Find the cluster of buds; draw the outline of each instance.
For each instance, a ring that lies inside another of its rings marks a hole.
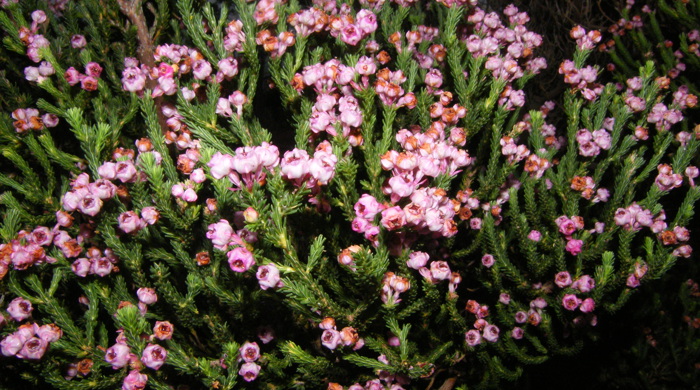
[[[383,278],[382,282],[381,299],[384,304],[391,306],[402,302],[398,295],[409,290],[410,288],[410,282],[408,278],[399,276],[392,272],[386,272]]]
[[[281,288],[284,284],[280,279],[280,275],[279,270],[274,263],[271,263],[258,267],[256,274],[260,288],[264,290],[271,288]]]
[[[6,336],[0,343],[0,352],[5,356],[14,356],[20,359],[37,360],[42,358],[51,343],[60,339],[63,333],[61,329],[54,324],[49,324],[40,326],[36,323],[28,323],[20,325],[16,331]],[[11,302],[8,312],[12,306],[19,297]]]
[[[466,109],[462,106],[458,104],[454,104],[450,107],[453,97],[452,93],[447,91],[441,91],[439,94],[439,101],[432,104],[429,108],[430,117],[438,120],[433,125],[442,128],[444,131],[445,125],[456,125],[460,119],[466,117]],[[460,134],[456,134],[457,140],[452,140],[459,146],[463,146],[462,137]],[[432,85],[439,85],[433,79]],[[458,127],[455,131],[458,132],[462,130]],[[426,74],[426,79],[429,77]],[[428,84],[429,89],[431,84]]]
[[[650,210],[642,208],[636,202],[626,208],[618,208],[615,213],[614,218],[616,225],[620,226],[627,230],[632,230],[636,231],[641,230],[642,227],[648,227],[655,233],[659,233],[665,229],[668,225],[664,222],[665,218],[665,214],[662,210],[655,219]]]
[[[38,33],[39,29],[47,20],[46,14],[41,10],[36,10],[31,13],[32,23],[30,28],[20,27],[19,32],[19,37],[23,44],[27,45],[27,55],[33,62],[38,63],[41,61],[42,57],[40,50],[43,48],[47,48],[50,46],[50,42],[42,35]]]
[[[329,15],[323,10],[316,7],[313,7],[304,9],[290,15],[286,21],[295,28],[297,35],[307,37],[313,33],[318,33],[325,30],[329,21]]]
[[[476,58],[482,57],[487,58],[485,67],[492,71],[493,77],[511,82],[524,76],[526,70],[535,75],[547,66],[544,58],[533,56],[534,49],[541,45],[542,39],[540,35],[528,30],[524,25],[529,21],[529,16],[524,12],[520,12],[515,6],[511,5],[504,9],[504,13],[509,19],[510,27],[504,26],[498,14],[494,12],[487,13],[479,7],[468,17],[468,21],[474,24],[474,34],[464,35],[462,39],[470,52]]]
[[[285,0],[262,0],[257,2],[254,13],[254,17],[257,24],[261,25],[266,22],[271,22],[275,25],[279,20],[279,16],[274,8],[283,4],[287,1]]]
[[[118,268],[116,265],[118,261],[118,257],[114,254],[112,250],[108,248],[103,251],[93,246],[86,251],[86,257],[81,257],[77,259],[72,263],[71,268],[76,275],[80,277],[85,277],[88,275],[96,275],[103,277],[108,275],[113,272],[117,272]]]
[[[243,30],[243,23],[239,20],[233,20],[229,22],[225,30],[226,34],[223,41],[224,48],[230,53],[237,52],[244,52],[243,44],[246,40],[246,36]]]
[[[68,68],[65,73],[64,76],[69,85],[73,86],[80,83],[82,89],[86,91],[93,91],[97,90],[99,83],[99,79],[103,69],[97,62],[90,62],[85,65],[85,73],[81,73],[73,67]]]
[[[375,82],[375,91],[384,105],[399,107],[406,107],[410,109],[414,108],[417,103],[415,95],[411,92],[406,93],[400,85],[406,81],[406,77],[401,70],[391,71],[387,68],[381,68],[376,74],[377,78]]]
[[[352,146],[359,146],[362,142],[362,137],[359,130],[363,120],[363,116],[357,100],[352,94],[342,96],[338,98],[334,95],[324,93],[317,96],[317,100],[312,108],[312,112],[309,119],[311,131],[315,134],[319,134],[324,131],[332,136],[337,136],[336,125],[339,124],[342,126],[342,133]]]
[[[38,67],[31,66],[25,67],[24,71],[25,77],[27,81],[39,83],[39,84],[48,79],[51,75],[55,74],[55,70],[51,64],[47,61],[42,61]]]
[[[175,95],[178,91],[178,79],[191,73],[193,80],[189,84],[179,89],[186,100],[192,100],[195,96],[201,82],[221,82],[225,80],[229,80],[238,74],[238,62],[232,55],[220,60],[217,64],[218,71],[213,74],[213,66],[196,50],[183,45],[166,44],[156,47],[154,56],[156,64],[152,67],[140,63],[137,59],[128,57],[124,59],[124,69],[122,73],[122,88],[127,91],[142,94],[149,79],[153,80],[155,85],[152,91],[152,97]]]
[[[295,42],[295,38],[293,33],[286,31],[279,33],[278,36],[274,36],[269,30],[266,29],[259,32],[256,37],[256,44],[263,46],[264,50],[270,54],[271,58],[277,58],[284,54],[289,46],[293,46]]]
[[[575,191],[580,192],[582,197],[585,199],[590,200],[594,203],[602,202],[606,202],[609,198],[609,191],[605,188],[599,188],[594,192],[596,185],[592,177],[588,176],[575,176],[571,181],[571,186],[569,187]]]
[[[223,154],[219,152],[215,153],[207,164],[210,169],[210,173],[213,178],[218,180],[227,177],[237,190],[245,188],[251,191],[255,183],[264,184],[267,172],[272,170],[280,164],[279,151],[277,147],[266,142],[260,146],[244,147],[237,148],[234,155]]]
[[[601,31],[593,30],[587,32],[583,27],[577,25],[570,30],[570,37],[576,40],[578,50],[585,51],[591,50],[595,48],[597,44],[601,42],[602,36]]]
[[[38,226],[31,232],[27,232],[23,230],[17,233],[17,237],[6,244],[0,244],[0,279],[4,278],[9,269],[10,265],[17,270],[24,270],[33,265],[44,263],[53,263],[57,261],[54,258],[46,255],[46,248],[53,243],[54,235],[58,229],[53,230],[43,226]]]
[[[217,223],[209,225],[206,235],[212,242],[215,248],[224,251],[230,246],[234,247],[227,252],[228,261],[231,269],[235,272],[243,273],[251,268],[255,263],[253,254],[246,246],[247,242],[238,234],[240,233],[249,240],[254,242],[258,238],[245,229],[241,229],[236,233],[227,220],[223,219]]]
[[[683,118],[682,112],[678,109],[674,108],[668,108],[664,103],[657,103],[652,108],[647,117],[647,122],[655,124],[657,130],[662,131],[669,130],[672,125],[680,122]]]
[[[240,368],[239,373],[245,381],[250,382],[256,379],[261,368],[258,364],[254,363],[260,358],[260,350],[258,344],[255,342],[245,342],[239,349],[239,361],[244,361]]]
[[[601,149],[606,150],[610,149],[612,140],[608,131],[603,128],[591,132],[590,130],[583,128],[576,133],[576,139],[578,143],[579,155],[586,157],[594,157],[598,155]]]
[[[339,264],[349,267],[352,271],[356,271],[354,255],[359,252],[363,250],[359,245],[353,245],[349,247],[344,249],[343,249],[337,258]],[[365,197],[370,195],[364,194]]]
[[[664,230],[658,234],[659,239],[661,240],[663,244],[668,246],[680,244],[672,253],[675,256],[687,258],[692,254],[692,246],[685,244],[681,244],[688,241],[690,237],[688,229],[680,226],[676,226],[671,230]]]
[[[316,193],[321,185],[326,185],[331,181],[335,174],[335,167],[337,162],[337,158],[333,153],[331,144],[327,141],[323,141],[317,147],[312,158],[308,156],[308,154],[305,150],[296,148],[286,152],[280,161],[280,171],[283,177],[297,186],[300,186],[304,183]]]
[[[642,279],[646,274],[648,270],[648,266],[642,262],[637,262],[634,266],[634,271],[627,276],[626,282],[626,286],[631,288],[635,288],[639,286]]]
[[[11,116],[14,120],[13,125],[17,133],[25,133],[31,130],[38,131],[47,128],[57,127],[59,119],[56,115],[48,113],[41,116],[39,110],[32,108],[19,108],[12,112]]]
[[[319,328],[323,330],[321,337],[321,341],[322,345],[329,349],[333,350],[341,346],[348,347],[352,347],[353,350],[357,350],[364,346],[364,340],[359,338],[357,331],[352,327],[345,327],[339,331],[337,330],[335,320],[330,317],[325,317],[319,324]]]
[[[583,241],[572,237],[573,233],[583,228],[584,224],[583,218],[579,216],[572,216],[571,218],[564,216],[560,216],[555,221],[560,233],[564,235],[567,241],[566,250],[573,255],[578,255],[582,251]]]
[[[139,367],[140,363],[152,369],[157,370],[164,364],[168,354],[166,349],[159,345],[149,342],[142,352],[141,358],[131,352],[131,348],[128,346],[126,337],[120,329],[120,331],[115,344],[105,350],[104,360],[116,370],[129,365],[133,367]],[[174,331],[173,325],[167,321],[156,321],[153,332],[150,336],[143,336],[151,341],[155,339],[162,340],[167,340],[171,339]],[[128,379],[125,378],[125,384]]]
[[[128,211],[120,214],[118,218],[118,225],[121,230],[127,234],[136,233],[147,226],[155,224],[160,219],[160,213],[154,206],[143,207],[140,218],[136,212],[132,211]]]
[[[570,60],[564,60],[559,68],[559,74],[564,74],[564,82],[571,85],[574,90],[581,91],[584,98],[590,101],[594,101],[602,92],[603,88],[602,84],[596,82],[598,74],[597,68],[589,65],[582,68],[577,68],[574,62]]]
[[[470,313],[475,315],[477,319],[473,324],[474,328],[465,333],[465,341],[469,347],[474,347],[482,343],[482,339],[492,343],[497,341],[500,334],[500,330],[496,325],[490,324],[484,318],[489,315],[489,308],[485,305],[480,305],[476,300],[468,300],[466,306],[466,310]]]
[[[657,166],[658,174],[655,179],[655,183],[658,188],[663,191],[669,191],[673,189],[681,186],[683,182],[683,178],[681,174],[675,173],[673,172],[673,168],[667,164],[661,164]]]

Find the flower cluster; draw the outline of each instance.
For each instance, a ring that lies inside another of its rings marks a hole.
[[[511,82],[523,77],[526,71],[535,74],[547,67],[545,58],[533,56],[533,50],[542,44],[542,37],[538,34],[528,30],[524,25],[529,21],[529,16],[524,12],[520,12],[515,6],[511,5],[504,10],[511,27],[505,27],[497,13],[493,12],[488,13],[476,6],[475,11],[469,16],[468,21],[474,24],[474,33],[470,35],[464,35],[463,39],[470,53],[475,57],[483,57],[487,59],[485,67],[492,71],[494,78],[504,79]],[[519,98],[523,97],[518,93]]]
[[[333,350],[339,347],[352,347],[353,350],[358,350],[364,346],[364,340],[360,338],[356,330],[352,327],[345,327],[339,331],[337,330],[335,320],[330,317],[325,317],[319,324],[319,328],[324,330],[321,336],[321,342],[324,347]]]
[[[56,115],[48,113],[41,115],[38,109],[32,108],[24,108],[26,109],[19,108],[12,112],[11,116],[14,120],[13,125],[17,133],[25,133],[31,130],[38,131],[47,128],[57,127],[59,119]]]
[[[0,343],[0,352],[5,356],[14,356],[21,359],[34,360],[38,360],[42,358],[50,344],[60,339],[63,334],[62,330],[54,324],[39,325],[36,323],[27,323],[18,327],[18,329],[4,338]],[[16,300],[10,304],[9,311]]]
[[[258,364],[254,363],[260,358],[260,349],[256,342],[246,342],[239,348],[239,360],[246,362],[241,365],[239,372],[239,375],[241,375],[245,381],[250,382],[256,379],[261,368]]]

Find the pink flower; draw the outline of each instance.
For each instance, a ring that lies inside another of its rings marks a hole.
[[[13,333],[4,338],[0,343],[0,352],[5,356],[12,356],[18,353],[23,346],[27,339],[27,337],[23,337],[22,335],[17,333]]]
[[[581,303],[581,301],[576,295],[572,294],[566,294],[562,299],[562,306],[566,309],[572,311],[579,307]]]
[[[341,337],[340,332],[334,329],[325,329],[321,337],[322,345],[332,350],[336,348],[341,342]]]
[[[212,241],[212,243],[216,249],[225,250],[230,242],[233,236],[233,229],[227,220],[221,219],[218,223],[214,224],[210,224],[208,227],[208,231],[205,236]]]
[[[386,207],[381,204],[372,196],[368,194],[363,194],[357,202],[355,203],[354,208],[356,215],[367,220],[372,220],[375,216],[378,213]]]
[[[274,330],[270,327],[269,326],[265,326],[258,329],[258,333],[257,335],[263,344],[267,344],[273,340],[274,340],[275,336]]]
[[[359,29],[353,24],[347,24],[341,31],[340,35],[340,39],[345,43],[352,46],[356,46],[363,37],[362,35],[363,31]]]
[[[589,292],[595,288],[595,280],[588,275],[583,275],[573,283],[571,287],[577,289],[581,292],[585,293]]]
[[[480,344],[481,342],[482,337],[479,331],[475,329],[474,329],[467,331],[465,334],[465,340],[470,347],[473,347]]]
[[[528,235],[528,239],[533,240],[531,241],[539,242],[541,239],[541,234],[539,231],[535,230],[531,230],[529,234]]]
[[[78,276],[82,277],[86,277],[90,271],[91,265],[91,261],[86,258],[79,258],[72,263],[71,267],[74,273]]]
[[[565,216],[561,216],[556,219],[555,222],[559,228],[560,233],[565,234],[563,235],[569,236],[576,231],[576,225],[572,220]]]
[[[145,389],[148,379],[147,375],[143,374],[136,370],[131,370],[129,374],[125,377],[123,381],[122,390],[141,390]]]
[[[450,278],[451,271],[447,262],[443,261],[432,261],[430,267],[430,274],[433,280],[445,280]]]
[[[250,269],[251,266],[255,264],[254,258],[252,253],[248,250],[242,247],[237,247],[227,253],[228,260],[230,267],[233,271],[242,273]]]
[[[241,375],[246,382],[250,382],[256,379],[259,373],[261,367],[255,363],[250,362],[244,363],[241,367],[239,371],[239,375]]]
[[[76,34],[72,36],[70,41],[72,48],[79,49],[84,48],[87,44],[87,42],[85,36]]]
[[[22,359],[37,360],[44,356],[49,343],[37,337],[33,337],[26,341],[20,350],[16,355],[17,357]]]
[[[137,290],[137,294],[139,301],[147,305],[150,305],[156,303],[158,299],[155,289],[151,288],[142,287]]]
[[[142,355],[141,360],[147,367],[157,370],[163,365],[167,357],[167,352],[164,348],[159,345],[149,343],[147,347],[143,351]]]
[[[313,158],[309,163],[309,172],[313,178],[317,180],[318,184],[327,185],[334,176],[335,172],[335,166],[337,162],[337,158],[333,153],[316,152]]]
[[[62,337],[63,333],[59,327],[54,324],[48,324],[40,326],[36,326],[36,324],[34,324],[36,335],[41,339],[48,343],[54,342],[58,340]]]
[[[111,273],[113,269],[113,264],[109,259],[105,257],[95,259],[91,262],[90,273],[95,274],[101,277],[103,277]]]
[[[21,297],[16,297],[18,298],[13,299],[8,306],[7,311],[10,315],[15,321],[21,321],[26,319],[30,316],[33,309],[31,302]]]
[[[260,356],[260,351],[259,347],[256,342],[245,342],[239,349],[239,354],[240,358],[247,363],[255,362]]]
[[[524,332],[522,328],[518,327],[514,327],[512,330],[511,335],[512,338],[518,340],[523,338],[524,334]]]
[[[564,271],[557,273],[555,276],[555,283],[558,287],[563,288],[570,285],[572,282],[572,280],[570,275],[568,271]]]
[[[279,286],[280,282],[279,269],[272,263],[258,267],[256,274],[256,276],[261,289],[266,290],[269,288],[274,288]]]
[[[292,180],[299,180],[304,178],[309,170],[309,158],[308,153],[304,150],[294,148],[293,150],[285,152],[284,156],[280,163],[282,175],[286,178]]]
[[[123,161],[117,162],[115,167],[116,171],[115,178],[118,179],[124,183],[130,183],[135,181],[137,174],[136,168],[131,160]]]
[[[192,67],[193,75],[195,79],[202,80],[206,79],[210,75],[212,71],[211,64],[207,61],[203,59],[195,61]]]
[[[395,207],[388,208],[382,211],[382,216],[381,223],[383,227],[390,231],[398,229],[404,226],[406,223],[405,215],[402,209],[398,206],[393,206]]]
[[[582,250],[583,242],[582,240],[574,239],[569,239],[566,245],[566,249],[570,254],[574,255],[578,255]]]
[[[427,253],[423,252],[416,251],[409,254],[409,259],[407,262],[407,267],[418,270],[426,265],[429,259],[429,255]]]
[[[128,234],[137,232],[145,227],[145,222],[133,211],[126,211],[128,212],[121,213],[118,218],[119,228],[123,231]]]
[[[146,83],[146,78],[140,69],[135,67],[127,67],[122,73],[122,89],[126,91],[133,92],[138,92],[142,91],[145,87]]]
[[[591,298],[587,298],[581,303],[580,310],[585,313],[588,313],[592,312],[595,308],[595,301]]]
[[[77,205],[80,212],[86,215],[93,216],[97,215],[100,211],[103,204],[103,202],[99,197],[92,194],[87,194],[81,198]]]
[[[631,288],[635,288],[639,286],[640,284],[639,280],[634,274],[630,274],[627,279],[626,281],[626,285]]]
[[[146,224],[151,225],[155,224],[159,219],[160,218],[160,214],[158,210],[154,207],[152,206],[148,206],[141,209],[141,216],[143,220]]]
[[[490,254],[485,254],[487,255],[482,256],[481,262],[482,260],[482,265],[488,268],[490,268],[494,265],[495,261],[494,257]]]
[[[108,348],[105,352],[105,361],[111,365],[113,369],[117,369],[121,368],[125,366],[129,363],[131,351],[129,347],[126,344],[118,343]]]
[[[85,68],[85,72],[88,77],[99,78],[103,69],[98,63],[94,62],[90,62],[86,64]]]
[[[483,333],[483,338],[490,342],[495,342],[498,340],[500,331],[498,327],[494,325],[488,325],[484,328]]]

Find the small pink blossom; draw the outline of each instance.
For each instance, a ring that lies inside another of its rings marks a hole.
[[[137,294],[139,301],[147,305],[150,305],[156,303],[158,299],[155,289],[151,288],[142,287],[137,290]]]
[[[259,267],[256,273],[259,285],[261,289],[266,290],[269,288],[274,288],[279,287],[280,283],[280,277],[278,269],[273,262]]]
[[[105,351],[105,361],[111,365],[113,369],[117,369],[121,368],[125,366],[129,363],[131,351],[129,347],[126,344],[118,343],[112,346]]]
[[[142,355],[141,360],[147,367],[157,370],[163,365],[167,357],[167,352],[164,348],[159,345],[149,343],[147,347],[143,351]]]
[[[334,329],[325,329],[321,337],[321,341],[323,346],[332,350],[336,348],[341,342],[341,337],[340,332]]]
[[[573,311],[574,310],[580,306],[581,302],[581,301],[576,295],[572,294],[566,294],[562,299],[562,306],[567,310]]]
[[[487,268],[491,268],[495,263],[495,258],[490,254],[485,254],[481,259],[482,265],[486,267]]]
[[[145,389],[148,379],[148,375],[143,374],[136,370],[131,370],[128,375],[124,378],[122,386],[122,390],[141,390]]]
[[[237,247],[227,253],[228,260],[231,270],[241,273],[246,271],[250,269],[255,263],[253,255],[250,251],[242,247]]]
[[[583,241],[578,239],[569,239],[565,247],[568,252],[573,255],[577,255],[582,252]]]
[[[241,365],[239,372],[239,376],[240,374],[246,382],[250,382],[256,379],[259,373],[261,367],[255,363],[249,362]]]
[[[465,333],[465,339],[467,343],[470,347],[473,347],[480,344],[482,338],[481,334],[478,330],[474,329],[470,330]]]
[[[37,337],[33,337],[26,341],[20,350],[16,355],[18,358],[32,360],[37,360],[42,358],[48,346],[48,342],[45,341]]]
[[[240,358],[247,363],[255,362],[260,356],[260,350],[258,345],[254,342],[245,342],[239,349],[239,354]]]
[[[15,321],[22,321],[30,317],[31,313],[34,310],[30,301],[21,297],[16,297],[18,298],[13,299],[8,306],[7,311],[10,315]]]

